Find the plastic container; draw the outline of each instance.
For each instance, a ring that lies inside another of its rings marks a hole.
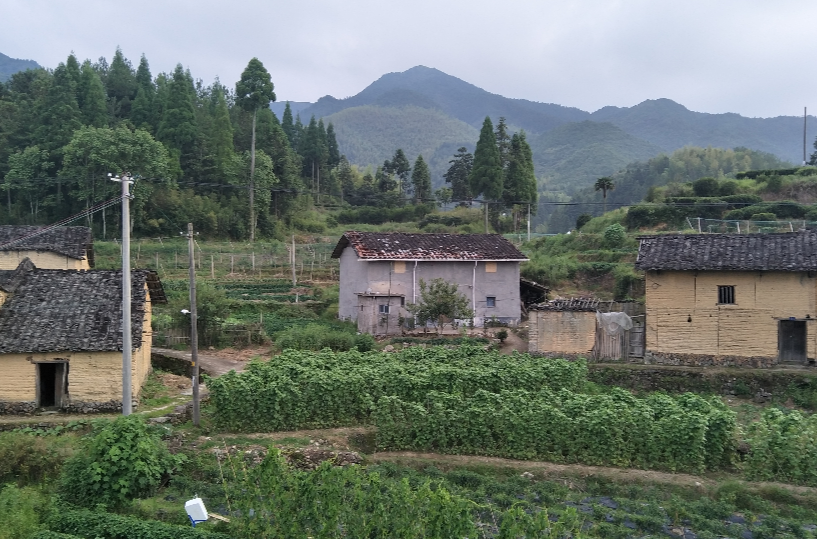
[[[200,522],[204,522],[208,520],[208,514],[202,499],[198,497],[190,500],[185,503],[185,509],[193,525]]]

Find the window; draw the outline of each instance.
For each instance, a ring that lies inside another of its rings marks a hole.
[[[387,304],[380,304],[379,307],[379,314],[385,315],[389,315],[390,306]]]
[[[394,264],[394,273],[399,274],[405,273],[406,271],[406,265],[405,261],[395,261]]]
[[[497,271],[497,263],[495,262],[486,262],[485,269],[486,273],[496,273]]]
[[[735,288],[732,284],[728,286],[718,286],[718,304],[735,304]]]
[[[496,305],[496,297],[491,296],[487,296],[489,297],[486,297],[486,307],[490,308],[494,308]]]

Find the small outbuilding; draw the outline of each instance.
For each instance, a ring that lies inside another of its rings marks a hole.
[[[113,411],[121,409],[122,383],[122,303],[120,270],[92,270],[88,271],[39,269],[26,258],[13,270],[0,270],[0,409],[0,413],[27,413],[39,408],[54,408],[72,411]],[[162,286],[155,272],[135,269],[132,273],[132,342],[127,344],[133,352],[132,387],[134,399],[138,398],[142,386],[150,370],[152,304],[167,302]]]
[[[34,226],[1,225],[0,230],[0,270],[14,270],[24,259],[29,259],[37,268],[46,269],[86,270],[94,267],[94,257],[92,233],[90,228],[79,226],[47,228]]]

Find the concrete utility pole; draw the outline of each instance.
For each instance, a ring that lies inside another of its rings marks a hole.
[[[132,352],[131,287],[130,250],[130,222],[129,201],[132,196],[129,191],[129,187],[133,182],[132,178],[129,173],[123,173],[122,177],[109,175],[112,180],[121,183],[122,209],[122,220],[121,224],[122,232],[122,351],[123,355],[122,366],[122,415],[127,416],[132,413]]]
[[[190,307],[191,329],[191,372],[193,404],[192,416],[193,424],[198,426],[200,421],[199,377],[198,350],[197,317],[196,285],[195,254],[193,224],[188,222],[187,234],[189,258],[190,262],[189,267],[189,291]]]

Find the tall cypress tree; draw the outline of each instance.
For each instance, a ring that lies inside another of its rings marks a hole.
[[[446,182],[451,184],[452,194],[452,199],[462,206],[469,205],[472,198],[469,181],[470,176],[473,165],[473,155],[467,151],[467,147],[460,147],[457,154],[449,162],[450,166],[446,173],[443,175]]]
[[[137,69],[135,78],[137,87],[136,95],[132,104],[130,118],[135,126],[146,129],[150,132],[155,132],[157,127],[154,104],[156,97],[156,88],[153,82],[147,59],[143,54]]]
[[[409,161],[402,149],[397,149],[391,161],[388,161],[384,164],[386,171],[397,176],[399,183],[400,190],[405,194],[409,194],[411,190],[410,177],[411,166]]]
[[[422,156],[419,154],[414,164],[411,178],[414,190],[414,199],[417,204],[432,202],[432,188],[430,172],[428,167]]]
[[[488,232],[488,202],[499,200],[503,192],[503,173],[500,154],[496,142],[496,138],[490,118],[486,116],[480,134],[474,154],[474,163],[470,178],[471,190],[474,195],[483,197],[485,210],[485,231]]]
[[[496,142],[500,157],[500,161],[503,171],[506,171],[509,164],[510,157],[509,156],[511,148],[511,138],[508,133],[506,122],[504,117],[500,117],[495,133],[496,138]]]
[[[327,127],[326,132],[326,141],[328,158],[327,164],[331,167],[335,167],[339,165],[340,161],[340,154],[337,140],[333,124],[330,122]]]
[[[108,96],[114,101],[114,115],[118,118],[129,118],[131,110],[131,105],[136,96],[137,88],[135,77],[131,63],[125,58],[120,48],[117,47],[115,54],[107,73],[105,81]]]
[[[232,160],[234,155],[233,134],[234,134],[228,108],[224,94],[220,87],[215,88],[215,106],[212,121],[208,138],[208,146],[211,154],[215,160],[218,173],[223,176],[225,169]]]
[[[169,147],[178,151],[182,157],[192,152],[198,133],[195,110],[194,91],[189,78],[181,64],[177,64],[172,76],[167,82],[167,95],[157,133],[157,138]]]
[[[35,138],[40,144],[41,149],[50,152],[52,157],[61,158],[60,151],[70,140],[75,130],[81,127],[81,114],[76,98],[77,88],[65,64],[61,63],[54,71],[50,87],[42,102],[40,103],[39,126],[36,131]]]
[[[98,127],[105,127],[108,123],[108,112],[107,101],[104,87],[102,81],[97,72],[93,68],[90,61],[86,60],[81,67],[80,84],[78,92],[80,99],[83,124]]]
[[[243,72],[240,79],[236,84],[236,103],[243,109],[253,114],[249,194],[250,212],[250,241],[254,241],[256,222],[254,204],[254,183],[255,161],[256,131],[257,112],[262,107],[269,107],[270,102],[275,101],[276,97],[270,75],[258,58],[252,58]]]
[[[503,201],[507,207],[514,207],[514,224],[518,225],[520,205],[526,206],[530,204],[531,213],[535,213],[534,203],[537,197],[536,182],[531,149],[526,140],[525,133],[521,132],[512,136],[508,158],[509,162],[504,186]]]
[[[282,127],[286,135],[291,147],[295,148],[297,140],[296,138],[295,129],[291,107],[289,102],[287,100],[285,108],[282,119]]]

